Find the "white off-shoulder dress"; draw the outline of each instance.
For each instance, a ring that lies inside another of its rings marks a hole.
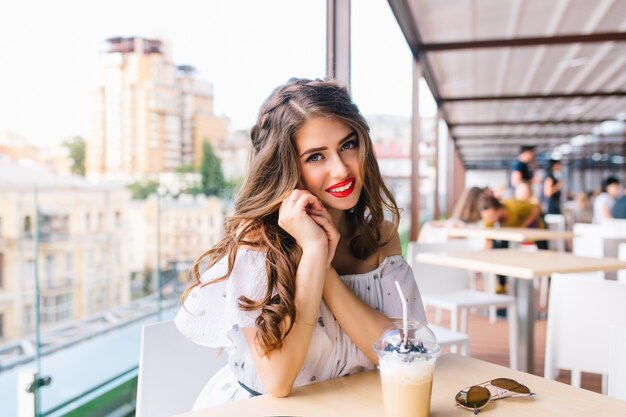
[[[233,270],[227,280],[193,289],[175,318],[176,325],[182,334],[200,345],[225,348],[228,358],[227,365],[210,378],[196,400],[193,409],[203,408],[253,396],[238,383],[260,393],[266,393],[254,365],[249,347],[241,329],[254,326],[259,311],[246,312],[238,308],[238,298],[243,295],[255,301],[264,297],[266,286],[265,253],[253,250],[239,249]],[[351,374],[365,370],[374,369],[374,365],[357,347],[342,330],[323,300],[305,361],[293,387]],[[402,317],[401,302],[393,281],[398,281],[409,301],[408,308],[409,318],[426,323],[426,318],[421,298],[410,267],[400,255],[386,257],[376,269],[367,273],[340,276],[342,280],[361,300],[390,317]],[[223,258],[202,275],[201,281],[205,282],[224,275],[227,270],[227,259]]]

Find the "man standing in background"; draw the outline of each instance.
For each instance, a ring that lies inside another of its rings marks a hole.
[[[520,152],[517,159],[512,166],[511,179],[511,186],[514,190],[521,182],[526,182],[530,184],[533,178],[535,161],[535,146],[524,145],[520,148]]]

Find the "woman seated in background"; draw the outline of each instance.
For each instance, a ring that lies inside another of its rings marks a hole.
[[[481,224],[481,216],[479,204],[480,200],[485,193],[485,189],[478,187],[472,187],[465,190],[454,207],[452,215],[446,222],[446,226],[451,227],[464,227],[468,225],[475,225],[477,226]]]

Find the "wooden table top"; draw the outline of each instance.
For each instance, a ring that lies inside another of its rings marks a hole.
[[[448,237],[481,238],[517,242],[566,239],[573,239],[574,235],[572,231],[562,231],[543,229],[517,228],[508,227],[492,228],[487,228],[468,227],[464,228],[448,228]]]
[[[457,354],[445,354],[439,358],[434,375],[430,417],[473,417],[473,412],[455,406],[454,395],[465,387],[500,377],[508,377],[528,386],[537,395],[533,397],[503,399],[491,402],[480,412],[491,417],[505,416],[509,417],[546,416],[578,417],[603,416],[626,416],[626,402],[572,386]],[[180,415],[180,417],[266,417],[270,416],[329,417],[383,417],[384,413],[380,377],[377,371],[371,371],[296,388],[289,397],[280,399],[266,395]]]
[[[608,272],[622,269],[626,269],[626,262],[611,257],[603,258],[593,258],[577,256],[570,253],[544,250],[534,251],[526,251],[518,249],[494,249],[478,251],[418,253],[416,258],[418,262],[442,266],[461,268],[474,271],[487,272],[519,278],[531,279],[537,277],[548,276],[552,273],[570,273],[600,271]]]

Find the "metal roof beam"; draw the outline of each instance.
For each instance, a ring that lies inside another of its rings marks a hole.
[[[570,139],[576,136],[583,135],[592,135],[587,131],[580,132],[561,133],[549,134],[525,134],[493,135],[455,135],[457,140],[467,140],[467,142],[474,140],[495,140],[497,139],[505,141],[512,140],[535,139]],[[601,138],[623,137],[623,135],[616,134],[614,135],[593,135],[594,137]]]
[[[586,98],[597,98],[626,97],[626,91],[617,91],[613,92],[600,92],[586,93],[582,92],[564,93],[536,94],[510,95],[493,95],[473,96],[441,97],[440,100],[445,103],[456,102],[490,101],[528,100],[534,100],[538,99],[542,100],[551,99],[563,99]]]
[[[588,119],[566,120],[547,119],[545,120],[521,120],[499,121],[472,121],[450,122],[448,127],[452,128],[462,126],[491,126],[524,125],[544,125],[553,124],[557,125],[580,124],[597,124],[612,120],[610,119],[600,119]]]
[[[471,49],[497,48],[554,45],[582,43],[591,43],[617,41],[626,41],[626,32],[606,32],[603,33],[563,35],[547,37],[525,37],[505,39],[491,39],[468,41],[429,43],[421,45],[421,50],[427,52],[436,52],[456,50]]]

